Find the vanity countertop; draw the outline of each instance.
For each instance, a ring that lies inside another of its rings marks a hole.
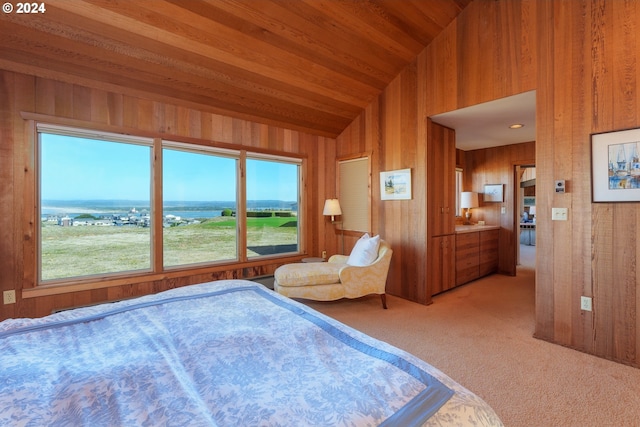
[[[480,225],[474,224],[476,225],[457,225],[455,228],[455,233],[457,234],[483,231],[494,230],[500,229],[500,226],[494,225]]]

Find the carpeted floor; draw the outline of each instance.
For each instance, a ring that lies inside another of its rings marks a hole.
[[[410,352],[425,360],[480,396],[493,407],[507,426],[640,426],[640,370],[612,362],[533,338],[534,328],[534,282],[535,247],[523,247],[517,277],[493,275],[436,296],[432,305],[425,306],[388,295],[389,310],[382,310],[378,296],[324,303],[306,301],[310,306],[359,330]]]

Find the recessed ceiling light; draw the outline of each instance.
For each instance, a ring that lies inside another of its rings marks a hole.
[[[511,129],[518,129],[524,127],[524,124],[513,124],[508,127]]]

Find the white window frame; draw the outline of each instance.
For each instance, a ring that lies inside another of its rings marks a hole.
[[[455,168],[456,195],[455,204],[456,208],[455,213],[456,211],[456,217],[461,217],[461,194],[463,186],[463,168]]]

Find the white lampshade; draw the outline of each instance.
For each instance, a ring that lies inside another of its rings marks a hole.
[[[461,208],[474,208],[479,206],[478,198],[478,194],[474,192],[462,192],[461,195]]]
[[[338,199],[327,199],[324,204],[323,215],[326,216],[331,216],[331,220],[334,221],[336,215],[342,215],[340,204]]]

